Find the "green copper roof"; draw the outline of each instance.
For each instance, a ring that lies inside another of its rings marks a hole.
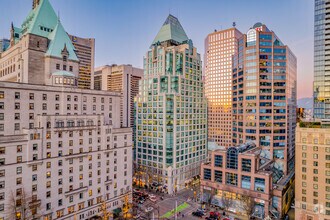
[[[47,37],[49,38],[50,42],[46,55],[62,58],[62,52],[65,47],[66,47],[67,52],[69,53],[68,58],[68,59],[72,60],[79,61],[75,52],[75,49],[68,35],[64,29],[60,21],[58,20],[57,24],[54,29],[52,33]]]
[[[172,15],[169,15],[158,33],[153,42],[152,45],[159,42],[159,43],[170,40],[173,40],[179,43],[183,43],[183,42],[188,40],[188,38],[178,19]]]
[[[75,77],[75,75],[69,72],[65,71],[60,71],[52,73],[53,76],[64,76],[71,77]]]
[[[50,0],[40,0],[39,4],[36,8],[31,11],[23,23],[21,27],[22,31],[22,34],[29,33],[34,34],[39,36],[48,37],[48,36],[54,29],[57,23],[58,18],[56,14],[49,1]]]

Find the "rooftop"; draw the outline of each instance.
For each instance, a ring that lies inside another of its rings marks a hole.
[[[161,43],[167,41],[174,41],[180,44],[184,42],[189,40],[185,32],[178,19],[172,15],[170,13],[163,25],[152,43],[152,45],[159,43]]]
[[[302,128],[330,128],[330,120],[323,119],[321,120],[307,121],[303,121],[299,122],[299,127]]]

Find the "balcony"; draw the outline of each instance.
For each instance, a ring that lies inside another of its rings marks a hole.
[[[77,126],[67,127],[69,126],[63,127],[54,127],[54,131],[56,132],[63,131],[69,131],[84,130],[91,129],[96,130],[97,126],[95,125],[86,125],[84,126]]]
[[[89,190],[88,189],[88,188],[86,185],[85,187],[81,187],[76,189],[70,190],[65,192],[65,196],[67,197],[73,194],[75,194],[85,191]]]

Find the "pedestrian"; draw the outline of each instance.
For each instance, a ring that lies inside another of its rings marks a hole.
[[[184,214],[182,214],[182,218],[184,218]]]

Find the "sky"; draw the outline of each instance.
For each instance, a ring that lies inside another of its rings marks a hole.
[[[96,44],[95,65],[96,67],[108,64],[129,64],[142,68],[143,64],[143,57],[148,50],[150,45],[164,22],[169,13],[177,17],[188,35],[201,55],[204,55],[204,43],[205,37],[216,29],[218,30],[230,28],[235,20],[237,28],[245,34],[256,22],[262,22],[280,38],[284,44],[289,46],[298,59],[298,98],[312,97],[313,67],[313,36],[314,0],[165,0],[49,0],[53,6],[55,11],[59,13],[61,21],[67,32],[77,36],[95,38]],[[0,37],[9,37],[11,21],[16,26],[20,26],[32,7],[32,0],[0,0]]]

